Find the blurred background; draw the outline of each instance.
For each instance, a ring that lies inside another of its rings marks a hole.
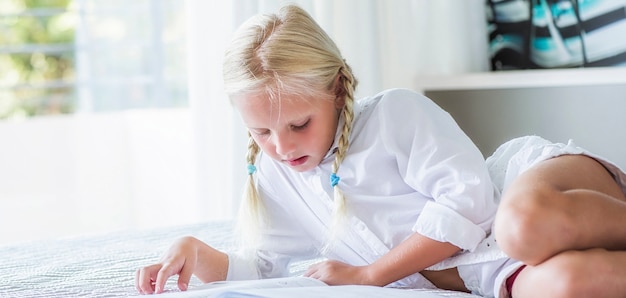
[[[285,3],[296,3],[309,11],[336,41],[361,82],[356,96],[370,95],[391,87],[414,87],[416,77],[426,75],[448,75],[489,70],[484,0],[304,0],[300,1],[244,0],[216,1],[186,0],[1,0],[0,8],[0,244],[128,229],[139,229],[232,218],[238,206],[241,186],[245,177],[245,131],[221,90],[221,58],[233,31],[247,18],[257,13],[275,11]]]

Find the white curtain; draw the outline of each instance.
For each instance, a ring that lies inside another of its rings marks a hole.
[[[419,75],[449,74],[487,70],[486,32],[483,0],[304,0],[292,1],[270,0],[232,0],[213,1],[199,0],[150,2],[81,0],[90,12],[103,11],[106,17],[96,13],[80,32],[91,34],[77,37],[80,53],[77,59],[80,87],[105,86],[86,93],[79,90],[80,102],[87,102],[76,115],[37,118],[19,123],[0,123],[0,137],[7,146],[0,147],[0,180],[4,182],[0,192],[0,225],[14,228],[0,230],[0,242],[96,232],[125,228],[146,228],[233,217],[237,208],[246,174],[244,158],[246,149],[246,133],[237,114],[231,107],[222,90],[221,66],[223,53],[236,27],[255,13],[275,11],[285,3],[296,3],[309,11],[336,41],[360,82],[356,95],[361,98],[391,87],[416,88]],[[171,99],[183,89],[189,94],[189,107],[151,109],[145,108],[104,113],[95,111],[115,105],[135,104],[134,98],[152,99],[151,94],[158,94],[164,99]],[[127,88],[130,84],[146,82],[142,75],[134,81],[111,76],[150,72],[158,76],[160,82],[174,83],[166,88]],[[156,55],[126,48],[153,50],[164,41],[177,45],[186,40],[186,46],[164,48]],[[150,27],[146,5],[155,9],[157,29]],[[186,18],[177,17],[184,6]],[[165,89],[176,92],[162,93]]]
[[[253,14],[277,11],[283,4],[294,3],[306,9],[335,40],[360,81],[356,97],[371,95],[387,88],[402,87],[416,89],[418,77],[422,75],[441,75],[488,70],[487,47],[487,33],[483,0],[340,0],[306,0],[292,1],[270,0],[244,0],[222,1],[218,10],[214,1],[188,0],[189,76],[190,99],[196,132],[197,186],[197,203],[204,217],[211,218],[226,214],[234,214],[239,201],[240,190],[246,175],[244,160],[246,146],[245,131],[221,90],[221,58],[233,30]]]

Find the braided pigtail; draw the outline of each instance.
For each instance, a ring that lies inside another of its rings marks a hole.
[[[339,86],[336,86],[338,96],[342,96],[344,103],[341,113],[344,122],[338,142],[338,147],[332,167],[332,172],[330,178],[330,183],[333,188],[334,212],[330,238],[322,252],[327,252],[334,241],[342,234],[345,227],[345,221],[347,217],[346,199],[340,186],[340,178],[337,174],[341,164],[345,158],[349,147],[349,139],[352,129],[352,124],[354,116],[353,108],[354,100],[354,92],[357,82],[353,75],[349,66],[346,63],[339,71]]]
[[[338,149],[335,156],[335,159],[332,165],[331,184],[334,190],[335,214],[335,221],[346,216],[346,208],[345,197],[339,185],[339,176],[337,176],[338,170],[346,155],[349,145],[349,138],[352,130],[353,112],[353,105],[354,101],[353,96],[353,92],[354,88],[352,75],[348,66],[340,68],[340,78],[342,78],[338,81],[344,85],[340,87],[345,91],[344,100],[344,106],[341,113],[341,116],[344,120],[344,122],[338,142]]]
[[[260,241],[260,227],[262,226],[265,216],[264,208],[260,199],[257,189],[255,185],[254,174],[256,171],[255,161],[260,149],[249,133],[248,134],[249,139],[248,146],[248,151],[246,156],[248,177],[245,184],[241,207],[239,209],[238,231],[239,231],[241,246],[244,250],[252,250],[257,246]]]

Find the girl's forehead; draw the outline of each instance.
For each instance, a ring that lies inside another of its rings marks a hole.
[[[236,108],[240,110],[245,109],[252,109],[260,111],[272,111],[291,110],[293,113],[300,110],[304,112],[317,109],[321,105],[323,104],[324,99],[315,97],[290,94],[282,94],[278,96],[270,96],[264,93],[256,93],[254,94],[250,94],[239,96],[233,99],[233,102]]]
[[[279,98],[274,98],[264,95],[257,94],[238,97],[233,99],[233,106],[237,109],[248,126],[256,126],[260,124],[269,122],[277,124],[284,122],[290,122],[297,121],[319,111],[321,106],[319,104],[324,100],[319,100],[304,98],[297,96],[282,96]]]

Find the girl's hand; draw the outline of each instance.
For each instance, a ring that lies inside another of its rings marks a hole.
[[[330,285],[375,285],[382,286],[375,283],[371,277],[369,272],[370,266],[352,266],[338,261],[328,260],[310,266],[303,276],[306,276],[320,280]]]
[[[178,274],[178,288],[183,291],[187,290],[189,282],[194,271],[198,260],[198,249],[200,241],[192,237],[185,237],[178,240],[171,246],[158,263],[137,270],[135,278],[136,289],[142,294],[162,293],[166,282],[169,277]]]

